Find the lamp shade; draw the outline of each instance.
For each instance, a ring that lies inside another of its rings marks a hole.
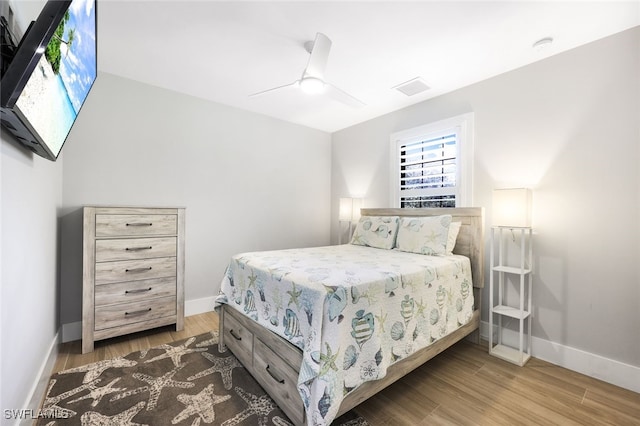
[[[357,222],[360,220],[361,214],[361,209],[363,205],[363,199],[361,198],[353,198],[352,201],[352,210],[351,221],[353,222]]]
[[[339,221],[351,221],[352,216],[353,204],[353,198],[340,198],[339,207]]]
[[[360,210],[362,206],[362,198],[340,198],[339,207],[339,221],[356,222],[360,219]]]
[[[492,209],[493,225],[504,227],[531,227],[532,192],[529,188],[513,188],[509,189],[497,189],[493,191]]]

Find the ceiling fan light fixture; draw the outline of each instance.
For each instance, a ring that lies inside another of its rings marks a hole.
[[[311,94],[317,94],[322,93],[325,89],[325,83],[321,80],[317,78],[313,77],[305,77],[300,80],[299,84],[300,88],[304,93]]]
[[[327,36],[321,33],[317,33],[314,41],[305,43],[305,48],[310,54],[309,61],[300,78],[291,83],[254,93],[250,97],[258,96],[267,93],[281,90],[287,88],[291,88],[301,91],[306,94],[322,94],[348,106],[359,108],[365,105],[363,102],[347,93],[341,89],[329,83],[325,83],[324,78],[324,74],[332,42]]]

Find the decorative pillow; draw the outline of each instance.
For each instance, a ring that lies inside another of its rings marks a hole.
[[[450,256],[453,252],[460,229],[462,222],[451,222],[449,229],[446,250],[446,254]]]
[[[362,216],[357,225],[350,244],[386,249],[393,249],[398,229],[399,216]]]
[[[409,252],[428,255],[444,255],[446,252],[450,224],[452,219],[452,215],[440,215],[442,216],[422,217],[405,217],[401,218],[396,241],[396,246],[399,250]]]

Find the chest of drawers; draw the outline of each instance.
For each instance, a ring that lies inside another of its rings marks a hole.
[[[83,208],[83,290],[82,353],[93,351],[95,341],[161,326],[175,324],[177,330],[183,329],[184,311],[184,245],[185,213],[184,208],[87,207]]]

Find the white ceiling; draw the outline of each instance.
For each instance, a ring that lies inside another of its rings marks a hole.
[[[157,86],[326,131],[332,132],[491,77],[640,24],[640,1],[615,2],[469,1],[465,2],[437,1],[388,2],[302,1],[279,2],[269,1],[139,1],[99,0],[99,70]],[[303,43],[314,39],[316,32],[324,32],[333,42],[325,75],[326,80],[366,103],[365,107],[357,109],[343,105],[323,95],[305,95],[297,91],[275,92],[251,99],[249,94],[295,81],[300,78],[309,58]],[[391,88],[420,75],[432,89],[410,98]],[[532,44],[543,37],[554,37],[554,43],[545,51],[534,51]]]

